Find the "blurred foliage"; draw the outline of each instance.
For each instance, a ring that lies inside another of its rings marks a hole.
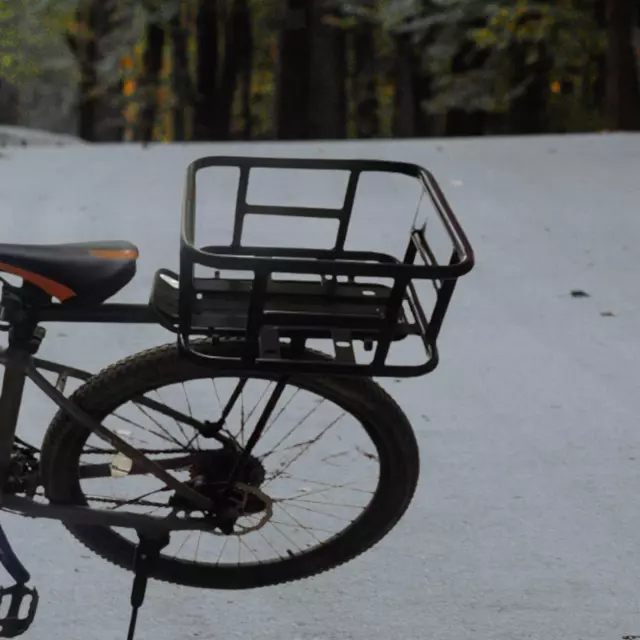
[[[533,66],[539,55],[539,48],[531,45],[543,43],[553,63],[550,75],[549,91],[552,102],[577,118],[578,129],[593,115],[594,106],[585,102],[582,87],[595,81],[597,56],[603,52],[606,45],[604,34],[595,21],[594,3],[581,0],[558,0],[554,2],[539,2],[523,0],[505,0],[495,3],[476,0],[442,0],[438,2],[413,0],[391,0],[379,3],[377,19],[388,32],[410,34],[417,45],[421,45],[423,65],[435,79],[435,96],[426,107],[435,114],[453,108],[485,110],[489,112],[504,112],[532,78],[525,78],[524,83],[514,84],[510,78],[514,44],[527,46],[527,65]],[[464,40],[471,40],[479,51],[487,52],[482,65],[465,72],[452,73],[452,62]],[[351,15],[364,17],[363,12],[352,4],[344,4]],[[572,95],[558,95],[567,84],[573,87]],[[585,113],[579,114],[581,104]]]
[[[39,70],[38,59],[41,54],[41,50],[49,36],[46,27],[39,19],[38,10],[41,4],[36,0],[21,0],[20,2],[8,0],[0,0],[0,26],[1,30],[0,45],[0,75],[13,83],[20,83],[37,75]],[[25,49],[34,52],[33,56],[24,57]]]
[[[354,83],[353,35],[368,28],[375,43],[375,90],[380,136],[390,136],[400,81],[398,74],[399,43],[409,39],[418,63],[417,72],[429,80],[429,96],[420,103],[426,114],[445,118],[452,109],[498,115],[508,113],[512,104],[536,82],[540,82],[541,55],[549,62],[544,74],[549,131],[593,130],[602,126],[602,107],[596,95],[600,61],[606,46],[606,38],[595,18],[596,0],[557,0],[550,2],[503,0],[488,3],[480,0],[334,0],[323,24],[346,31],[349,41],[345,62],[349,89]],[[64,43],[69,37],[93,39],[80,17],[82,8],[103,0],[0,0],[0,75],[21,86],[55,81],[68,102],[79,80],[78,63]],[[117,0],[116,28],[101,37],[96,92],[111,91],[115,81],[121,83],[122,115],[126,122],[125,139],[130,139],[140,111],[141,98],[140,79],[144,72],[145,26],[152,22],[167,29],[176,15],[187,34],[189,74],[195,78],[197,53],[196,22],[199,0]],[[252,137],[260,139],[273,137],[278,59],[278,41],[286,14],[287,0],[249,0],[253,44],[250,89],[250,113]],[[173,115],[180,106],[176,97],[170,41],[167,35],[157,93],[158,103],[154,132],[155,139],[170,141],[173,136]],[[218,47],[222,55],[230,33],[224,28],[234,0],[218,0],[219,24]],[[237,88],[234,99],[231,137],[241,136],[247,115]],[[348,132],[355,136],[357,105],[351,89],[347,92]],[[515,51],[524,59],[520,69],[514,69]],[[25,124],[29,124],[30,105],[25,105]],[[191,118],[192,104],[185,105],[186,112]]]

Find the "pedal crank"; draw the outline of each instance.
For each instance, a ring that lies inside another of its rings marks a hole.
[[[170,543],[170,535],[167,533],[156,537],[152,537],[145,534],[139,534],[139,543],[136,549],[134,560],[134,577],[131,595],[131,606],[132,608],[128,631],[127,640],[134,640],[137,619],[139,610],[144,601],[149,577],[159,558],[161,551]]]

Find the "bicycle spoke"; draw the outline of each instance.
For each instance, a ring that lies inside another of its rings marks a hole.
[[[220,564],[220,561],[223,555],[225,549],[227,545],[230,538],[229,537],[225,537],[220,551],[217,559],[216,564]]]
[[[291,544],[295,547],[300,551],[302,551],[302,548],[289,538],[289,536],[282,531],[273,521],[270,521],[270,525],[284,538]],[[292,553],[289,548],[288,550],[287,548],[287,552],[290,556]]]
[[[174,555],[174,559],[178,557],[179,552],[183,549],[186,543],[191,537],[194,532],[192,531],[185,536],[185,538],[182,543],[177,550]]]
[[[138,452],[178,477],[184,478],[202,452],[218,451],[202,437],[204,429],[226,443],[233,441],[240,455],[222,481],[228,488],[241,481],[243,465],[257,459],[265,468],[265,480],[256,486],[271,499],[272,511],[267,520],[263,511],[246,514],[240,512],[232,535],[226,535],[218,528],[204,536],[202,531],[174,531],[167,559],[175,558],[198,564],[228,566],[283,561],[322,545],[345,529],[367,506],[375,492],[377,475],[370,480],[372,466],[380,464],[375,450],[364,431],[336,428],[348,414],[341,406],[296,385],[284,377],[258,380],[231,376],[223,379],[197,378],[192,385],[182,381],[146,392],[163,411],[156,412],[145,402],[132,401],[140,415],[131,417],[119,408],[112,415],[130,426],[133,436],[143,436]],[[115,448],[86,445],[82,455],[90,458],[77,468],[80,482],[110,481],[97,492],[84,491],[85,499],[94,506],[102,502],[108,510],[141,514],[157,513],[160,517],[173,512],[168,500],[171,491],[150,474],[133,463],[128,473],[113,476],[111,459],[118,453]],[[221,413],[219,420],[207,421],[196,418],[211,412],[209,379]],[[164,404],[166,398],[184,409],[183,414]],[[132,531],[125,529],[122,535],[135,544]],[[205,384],[204,393],[198,389],[198,380]],[[361,470],[367,473],[364,484],[360,477]],[[107,456],[93,464],[96,455]],[[153,449],[152,438],[158,441],[159,447]]]
[[[211,378],[214,390],[214,393],[216,397],[221,410],[222,412],[223,407],[217,387],[215,379]]]
[[[138,502],[147,498],[152,495],[162,492],[167,491],[167,489],[163,488],[148,492],[137,497],[123,502],[110,508],[113,510],[117,509],[123,506],[133,505]]]
[[[118,503],[122,502],[116,498],[110,496],[92,495],[94,494],[86,495],[85,493],[85,500],[103,503]],[[138,499],[138,506],[153,507],[156,509],[161,508],[167,508],[167,503],[158,503],[150,501],[143,500],[141,496]]]
[[[261,528],[257,532],[260,536],[267,544],[278,556],[278,557],[282,559],[283,557],[279,551],[273,546],[269,540],[264,534]],[[273,523],[273,520],[269,521]]]
[[[202,532],[197,532],[199,533],[194,554],[194,562],[197,562],[198,553],[202,536]]]
[[[223,408],[219,422],[222,425],[224,425],[228,417],[231,413],[238,399],[242,394],[248,378],[240,378],[236,386],[233,391],[229,400]]]
[[[187,425],[193,428],[197,431],[201,431],[203,428],[203,423],[190,416],[176,410],[161,402],[158,402],[150,398],[143,397],[141,398],[136,398],[133,402],[154,410],[156,412],[171,418],[178,423]]]
[[[276,422],[286,409],[291,403],[298,393],[301,391],[300,388],[297,388],[292,395],[288,402],[283,405],[282,407],[265,429],[264,434],[266,434],[270,429],[272,425]]]
[[[178,428],[186,443],[189,439],[184,430],[182,426],[182,423],[177,420],[174,416],[170,416],[173,420]],[[186,390],[184,388],[184,384],[182,384],[183,391],[185,395],[185,399],[187,400],[187,404],[189,412],[189,417],[193,419],[193,414],[190,407],[186,394]],[[158,389],[154,391],[164,406],[164,401]],[[198,433],[197,429],[195,433]]]
[[[284,472],[294,464],[308,449],[322,437],[346,415],[344,411],[340,416],[330,423],[319,435],[312,439],[307,442],[302,450],[295,456],[282,468],[274,475],[274,479]]]
[[[257,408],[260,404],[268,392],[271,388],[274,383],[270,382],[265,389],[247,416],[246,420],[247,424],[251,419]],[[266,427],[263,433],[263,437],[264,435],[268,427]]]
[[[241,445],[244,449],[245,443],[245,432],[246,420],[244,406],[244,394],[242,390],[240,396],[241,418],[241,424],[239,436]]]
[[[354,483],[348,483],[341,485],[331,485],[316,489],[303,491],[296,495],[290,497],[284,498],[278,498],[273,501],[282,501],[295,500],[303,498],[308,498],[308,496],[316,495],[321,494],[337,489],[350,489],[349,485]],[[366,491],[369,495],[373,495],[373,492]],[[263,483],[264,487],[267,483]]]
[[[332,519],[346,521],[350,523],[351,519],[346,518],[333,514],[324,513],[317,510],[295,504],[296,503],[291,503],[290,506],[312,513],[320,515],[326,516]],[[277,503],[280,505],[282,503]]]
[[[316,542],[321,544],[321,541],[315,536],[306,528],[302,525],[298,519],[293,516],[286,510],[282,504],[279,504],[280,509],[290,518],[302,529],[308,531],[311,536],[313,537]]]
[[[295,499],[297,500],[277,501],[280,502],[288,502],[295,503],[314,504],[326,506],[331,507],[335,507],[355,509],[362,509],[362,505],[355,505],[351,504],[337,503],[315,500]]]
[[[260,416],[253,431],[250,436],[242,453],[234,471],[228,483],[230,485],[234,482],[238,472],[242,470],[255,445],[262,434],[271,415],[283,392],[286,385],[286,379],[280,379],[275,388]]]
[[[337,488],[342,488],[349,489],[350,491],[366,493],[373,496],[373,491],[366,490],[355,488],[349,486],[354,483],[349,483],[341,485],[337,485],[330,483],[320,481],[311,479],[294,476],[285,472],[282,475],[283,478],[295,479],[302,483],[322,486],[330,489]],[[263,486],[266,486],[271,480],[276,478],[273,478],[263,483]]]
[[[134,427],[136,427],[165,441],[170,443],[175,444],[172,438],[168,437],[164,434],[155,432],[154,430],[139,424],[131,419],[125,417],[119,414],[114,412],[114,416],[125,423]],[[144,444],[150,444],[146,441],[136,437],[128,436],[129,439],[134,440]]]
[[[297,529],[302,528],[297,525],[290,522],[285,522],[273,519],[270,522],[278,525]],[[313,529],[318,532],[327,534],[330,536],[335,535],[336,531],[333,531],[326,529],[319,528],[314,526]],[[309,527],[303,526],[302,529],[305,530],[309,529]]]
[[[271,450],[261,456],[261,461],[264,461],[268,457],[273,454],[278,447],[300,426],[314,413],[316,412],[320,404],[316,404],[312,409],[285,434]]]
[[[252,548],[240,537],[238,537],[239,543],[251,552],[251,553],[257,561],[258,563],[262,563],[260,559]]]
[[[182,426],[182,423],[175,418],[175,416],[169,416],[173,420],[184,439],[185,443],[189,440]],[[154,392],[159,399],[162,406],[167,406],[163,399],[158,389],[154,390]],[[192,411],[189,411],[189,418],[193,419]],[[179,443],[183,446],[184,446],[184,443]],[[198,433],[198,430],[195,431]],[[186,395],[186,390],[185,393]],[[188,405],[188,400],[187,403]]]
[[[187,405],[189,413],[189,416],[193,418],[193,413],[190,401],[189,400],[188,396],[184,382],[181,382],[181,387],[183,391]]]
[[[172,436],[172,434],[161,424],[154,418],[153,418],[145,411],[143,409],[141,405],[135,402],[133,404],[162,431],[167,437],[163,439],[170,441],[179,446],[183,446],[182,445],[179,440]],[[144,430],[162,438],[162,436],[147,428],[137,425]]]
[[[193,412],[186,389],[184,382],[181,385],[183,390],[189,413],[190,417],[194,418],[193,417]],[[187,442],[187,446],[191,446],[194,441],[194,437],[189,438],[184,431],[180,423],[177,423],[177,425],[184,437]],[[199,430],[196,430],[195,439],[196,445],[198,449],[201,449],[200,442],[200,434]]]

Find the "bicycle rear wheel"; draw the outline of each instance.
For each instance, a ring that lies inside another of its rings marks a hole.
[[[408,507],[416,487],[420,462],[415,438],[407,418],[392,398],[370,379],[292,377],[251,457],[254,464],[254,485],[272,501],[272,512],[268,519],[259,507],[245,512],[232,533],[175,532],[152,577],[160,580],[199,588],[242,589],[266,586],[309,577],[351,560],[377,543],[396,525]],[[153,417],[134,400],[144,397],[166,400],[168,394],[188,408],[183,413],[201,420],[215,421],[226,401],[222,390],[238,388],[233,374],[208,370],[180,356],[174,343],[137,354],[103,370],[75,392],[71,399],[94,418],[126,437],[151,458],[192,451],[194,455],[213,455],[220,470],[230,461],[220,458],[219,443],[197,437],[195,429],[172,419]],[[83,465],[101,455],[112,465],[117,453],[61,411],[56,415],[45,435],[41,458],[42,480],[48,499],[55,504],[101,506],[110,501],[114,508],[160,515],[159,510],[176,508],[160,481],[150,476],[127,476],[126,470],[117,478],[102,478],[96,494],[96,479],[81,478]],[[136,541],[134,531],[94,526],[66,525],[68,530],[84,545],[107,561],[130,570]],[[224,430],[242,449],[275,381],[273,377],[246,373],[247,380]],[[209,346],[214,354],[231,358],[243,350],[239,340]],[[355,475],[358,466],[374,474],[368,484]],[[320,462],[313,462],[309,453],[313,447],[319,448]],[[337,490],[344,490],[346,502],[334,502]],[[129,494],[114,498],[111,490],[123,491],[126,483]],[[278,463],[275,443],[282,446],[283,459]],[[307,409],[297,407],[303,398],[312,400]],[[186,385],[195,385],[197,393],[189,397]],[[304,485],[295,489],[284,487],[289,481]],[[134,414],[146,423],[146,427],[128,416]],[[345,425],[348,418],[356,423],[354,429]],[[215,547],[211,554],[204,553],[206,545]],[[280,430],[275,425],[280,419],[286,422]],[[193,468],[182,471],[193,479]],[[179,547],[174,537],[185,538]],[[255,396],[249,401],[250,390],[255,389]]]

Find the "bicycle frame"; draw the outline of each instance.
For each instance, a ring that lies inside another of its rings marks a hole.
[[[127,324],[157,324],[157,317],[150,306],[142,304],[122,304],[112,303],[91,308],[65,307],[52,304],[38,308],[29,319],[21,318],[17,321],[8,320],[9,346],[0,350],[0,363],[5,369],[0,396],[0,509],[7,509],[28,517],[45,518],[80,524],[130,528],[140,531],[157,532],[163,530],[212,530],[213,522],[186,518],[167,518],[77,506],[62,506],[38,503],[31,498],[5,494],[5,480],[9,468],[26,379],[30,380],[61,409],[133,461],[135,473],[148,473],[155,476],[167,486],[205,510],[212,508],[210,500],[171,476],[164,466],[148,459],[144,454],[95,420],[63,394],[64,384],[69,377],[85,381],[92,377],[92,373],[33,356],[46,332],[38,325],[43,322],[106,323]],[[203,424],[159,402],[141,397],[135,402],[197,428],[202,428]],[[58,374],[58,381],[54,386],[39,370]],[[29,291],[29,286],[14,291]]]

